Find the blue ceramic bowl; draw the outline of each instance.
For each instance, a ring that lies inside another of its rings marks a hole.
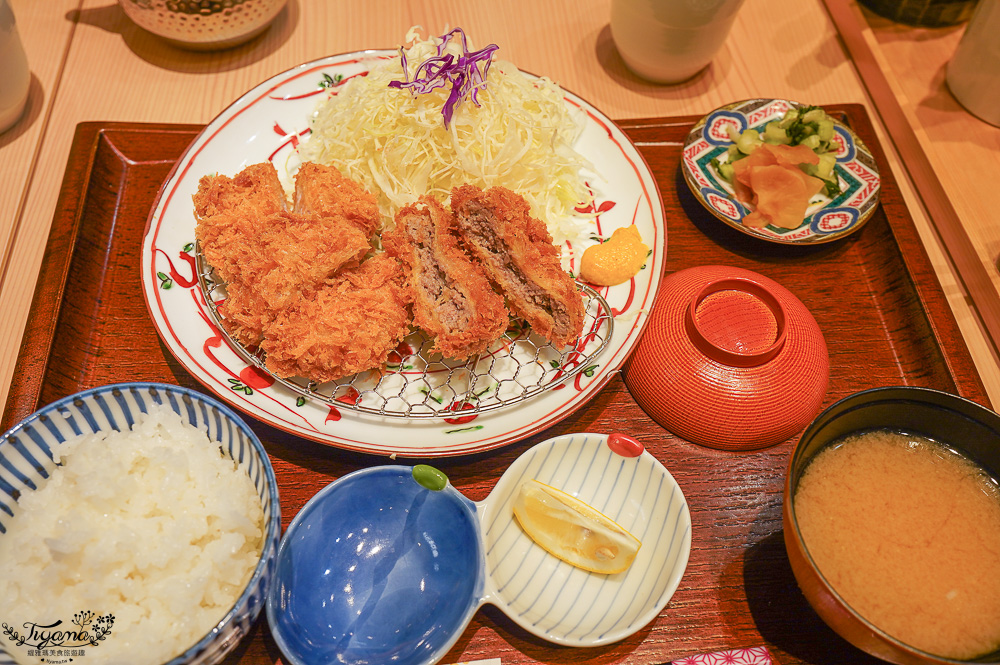
[[[250,629],[263,607],[274,566],[274,559],[280,537],[280,508],[276,478],[266,452],[255,433],[229,408],[211,397],[179,386],[153,383],[122,383],[95,388],[72,395],[45,406],[13,427],[0,438],[0,538],[5,533],[18,498],[43,486],[57,465],[53,458],[65,440],[80,434],[130,428],[139,413],[145,413],[153,405],[166,405],[196,427],[207,428],[208,437],[252,479],[260,498],[265,524],[264,542],[257,565],[246,587],[236,602],[214,629],[181,654],[169,661],[169,665],[210,665],[220,662]],[[4,639],[0,646],[0,665],[15,665],[11,649],[21,648]],[[15,617],[7,615],[13,608],[0,608],[0,619],[15,624]]]
[[[397,665],[427,665],[438,662],[458,640],[479,606],[492,603],[525,630],[545,640],[569,646],[594,646],[621,640],[645,626],[663,610],[678,585],[690,552],[691,522],[685,498],[669,472],[636,442],[615,435],[575,434],[545,441],[525,452],[509,467],[486,499],[473,503],[450,485],[443,474],[429,466],[379,466],[342,477],[315,495],[292,521],[281,544],[266,610],[271,630],[288,663],[296,665],[393,663]],[[617,521],[643,543],[629,570],[613,575],[592,574],[561,561],[538,546],[519,527],[510,508],[522,483],[532,478],[568,492]]]
[[[281,650],[295,665],[321,663],[408,663],[435,660],[447,652],[477,608],[483,587],[482,556],[474,505],[451,486],[433,492],[414,480],[411,467],[381,466],[352,473],[328,485],[303,508],[290,525],[279,550],[276,574],[267,607],[269,624]]]

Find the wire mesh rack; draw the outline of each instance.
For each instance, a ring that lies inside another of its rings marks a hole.
[[[225,282],[218,278],[198,247],[196,253],[199,284],[212,318],[233,351],[246,362],[273,377],[275,381],[304,398],[367,414],[408,419],[463,418],[515,405],[565,383],[580,374],[591,374],[597,366],[597,358],[609,343],[613,333],[613,312],[608,302],[589,285],[578,283],[585,313],[583,332],[575,344],[560,349],[532,332],[522,320],[512,319],[504,334],[482,354],[465,360],[450,359],[432,352],[433,340],[421,331],[413,330],[392,352],[386,365],[334,381],[320,383],[301,377],[279,377],[267,368],[265,352],[247,347],[228,334],[217,306],[226,298]]]

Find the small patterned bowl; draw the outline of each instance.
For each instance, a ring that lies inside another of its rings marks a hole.
[[[374,662],[401,665],[427,665],[438,662],[457,641],[477,609],[487,603],[498,607],[523,629],[540,638],[567,646],[595,646],[619,641],[644,627],[663,610],[680,582],[690,553],[691,521],[684,495],[667,470],[637,442],[623,435],[575,434],[551,439],[528,450],[509,467],[488,497],[477,504],[458,492],[438,470],[427,466],[377,466],[342,477],[316,494],[292,520],[278,553],[276,574],[267,602],[268,624],[287,662],[295,665]],[[534,479],[558,488],[595,507],[635,535],[643,545],[628,570],[612,575],[592,574],[561,561],[534,543],[517,524],[511,506],[523,481]]]
[[[218,443],[223,454],[237,461],[241,470],[252,479],[261,501],[265,525],[264,542],[258,563],[246,587],[236,602],[214,629],[181,654],[169,661],[168,665],[212,665],[221,661],[249,631],[263,607],[273,571],[281,524],[277,482],[267,454],[257,436],[231,409],[214,399],[198,392],[174,385],[151,383],[121,383],[86,390],[51,403],[29,416],[6,432],[0,439],[0,537],[4,534],[19,497],[44,485],[57,465],[53,458],[62,443],[78,434],[127,428],[153,405],[166,405],[196,427],[207,430],[208,437]],[[5,639],[0,646],[0,665],[12,665],[16,662],[10,650],[16,648]],[[20,625],[20,621],[9,615],[11,608],[0,608],[0,620]]]
[[[118,0],[121,7],[128,17],[140,27],[164,39],[175,46],[195,50],[214,50],[230,48],[248,41],[264,31],[286,4],[287,0]]]
[[[840,182],[842,192],[833,199],[819,194],[807,210],[801,225],[794,229],[785,229],[771,225],[761,228],[746,227],[741,221],[751,210],[747,205],[737,199],[732,185],[720,177],[711,163],[711,159],[724,157],[731,140],[727,131],[730,127],[739,132],[749,129],[763,130],[767,123],[781,118],[788,109],[805,106],[799,102],[777,99],[752,99],[729,104],[713,111],[697,122],[688,135],[682,154],[682,170],[685,180],[694,196],[714,217],[745,234],[771,242],[783,244],[819,244],[835,241],[860,229],[876,210],[880,193],[880,175],[873,155],[851,129],[834,118],[834,127],[840,148],[834,170]]]

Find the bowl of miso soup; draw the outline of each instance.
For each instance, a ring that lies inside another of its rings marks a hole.
[[[885,661],[900,664],[1000,663],[1000,414],[964,398],[941,391],[915,387],[888,387],[868,390],[846,397],[821,412],[803,433],[791,457],[784,492],[783,522],[785,546],[799,587],[819,616],[838,634],[858,648]]]

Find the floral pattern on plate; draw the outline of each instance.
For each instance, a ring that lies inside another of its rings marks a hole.
[[[182,366],[207,388],[244,413],[294,435],[344,449],[394,456],[433,457],[466,454],[501,447],[540,431],[565,418],[593,397],[624,363],[646,324],[646,314],[658,290],[666,254],[666,224],[657,185],[638,150],[614,123],[583,99],[566,91],[564,101],[582,119],[583,130],[576,147],[601,172],[586,174],[595,195],[595,236],[608,236],[617,228],[636,224],[645,243],[652,248],[647,264],[636,277],[622,285],[599,289],[617,316],[613,336],[593,367],[556,387],[516,405],[468,418],[413,421],[367,414],[302,398],[243,360],[225,341],[212,319],[197,280],[193,250],[195,222],[191,200],[201,176],[214,173],[232,175],[248,165],[270,160],[289,179],[296,165],[296,148],[309,132],[309,118],[318,103],[350,77],[364,75],[375,61],[395,56],[395,51],[365,51],[332,56],[300,65],[259,84],[228,107],[199,134],[172,170],[151,213],[143,241],[141,275],[144,298],[160,337]]]

